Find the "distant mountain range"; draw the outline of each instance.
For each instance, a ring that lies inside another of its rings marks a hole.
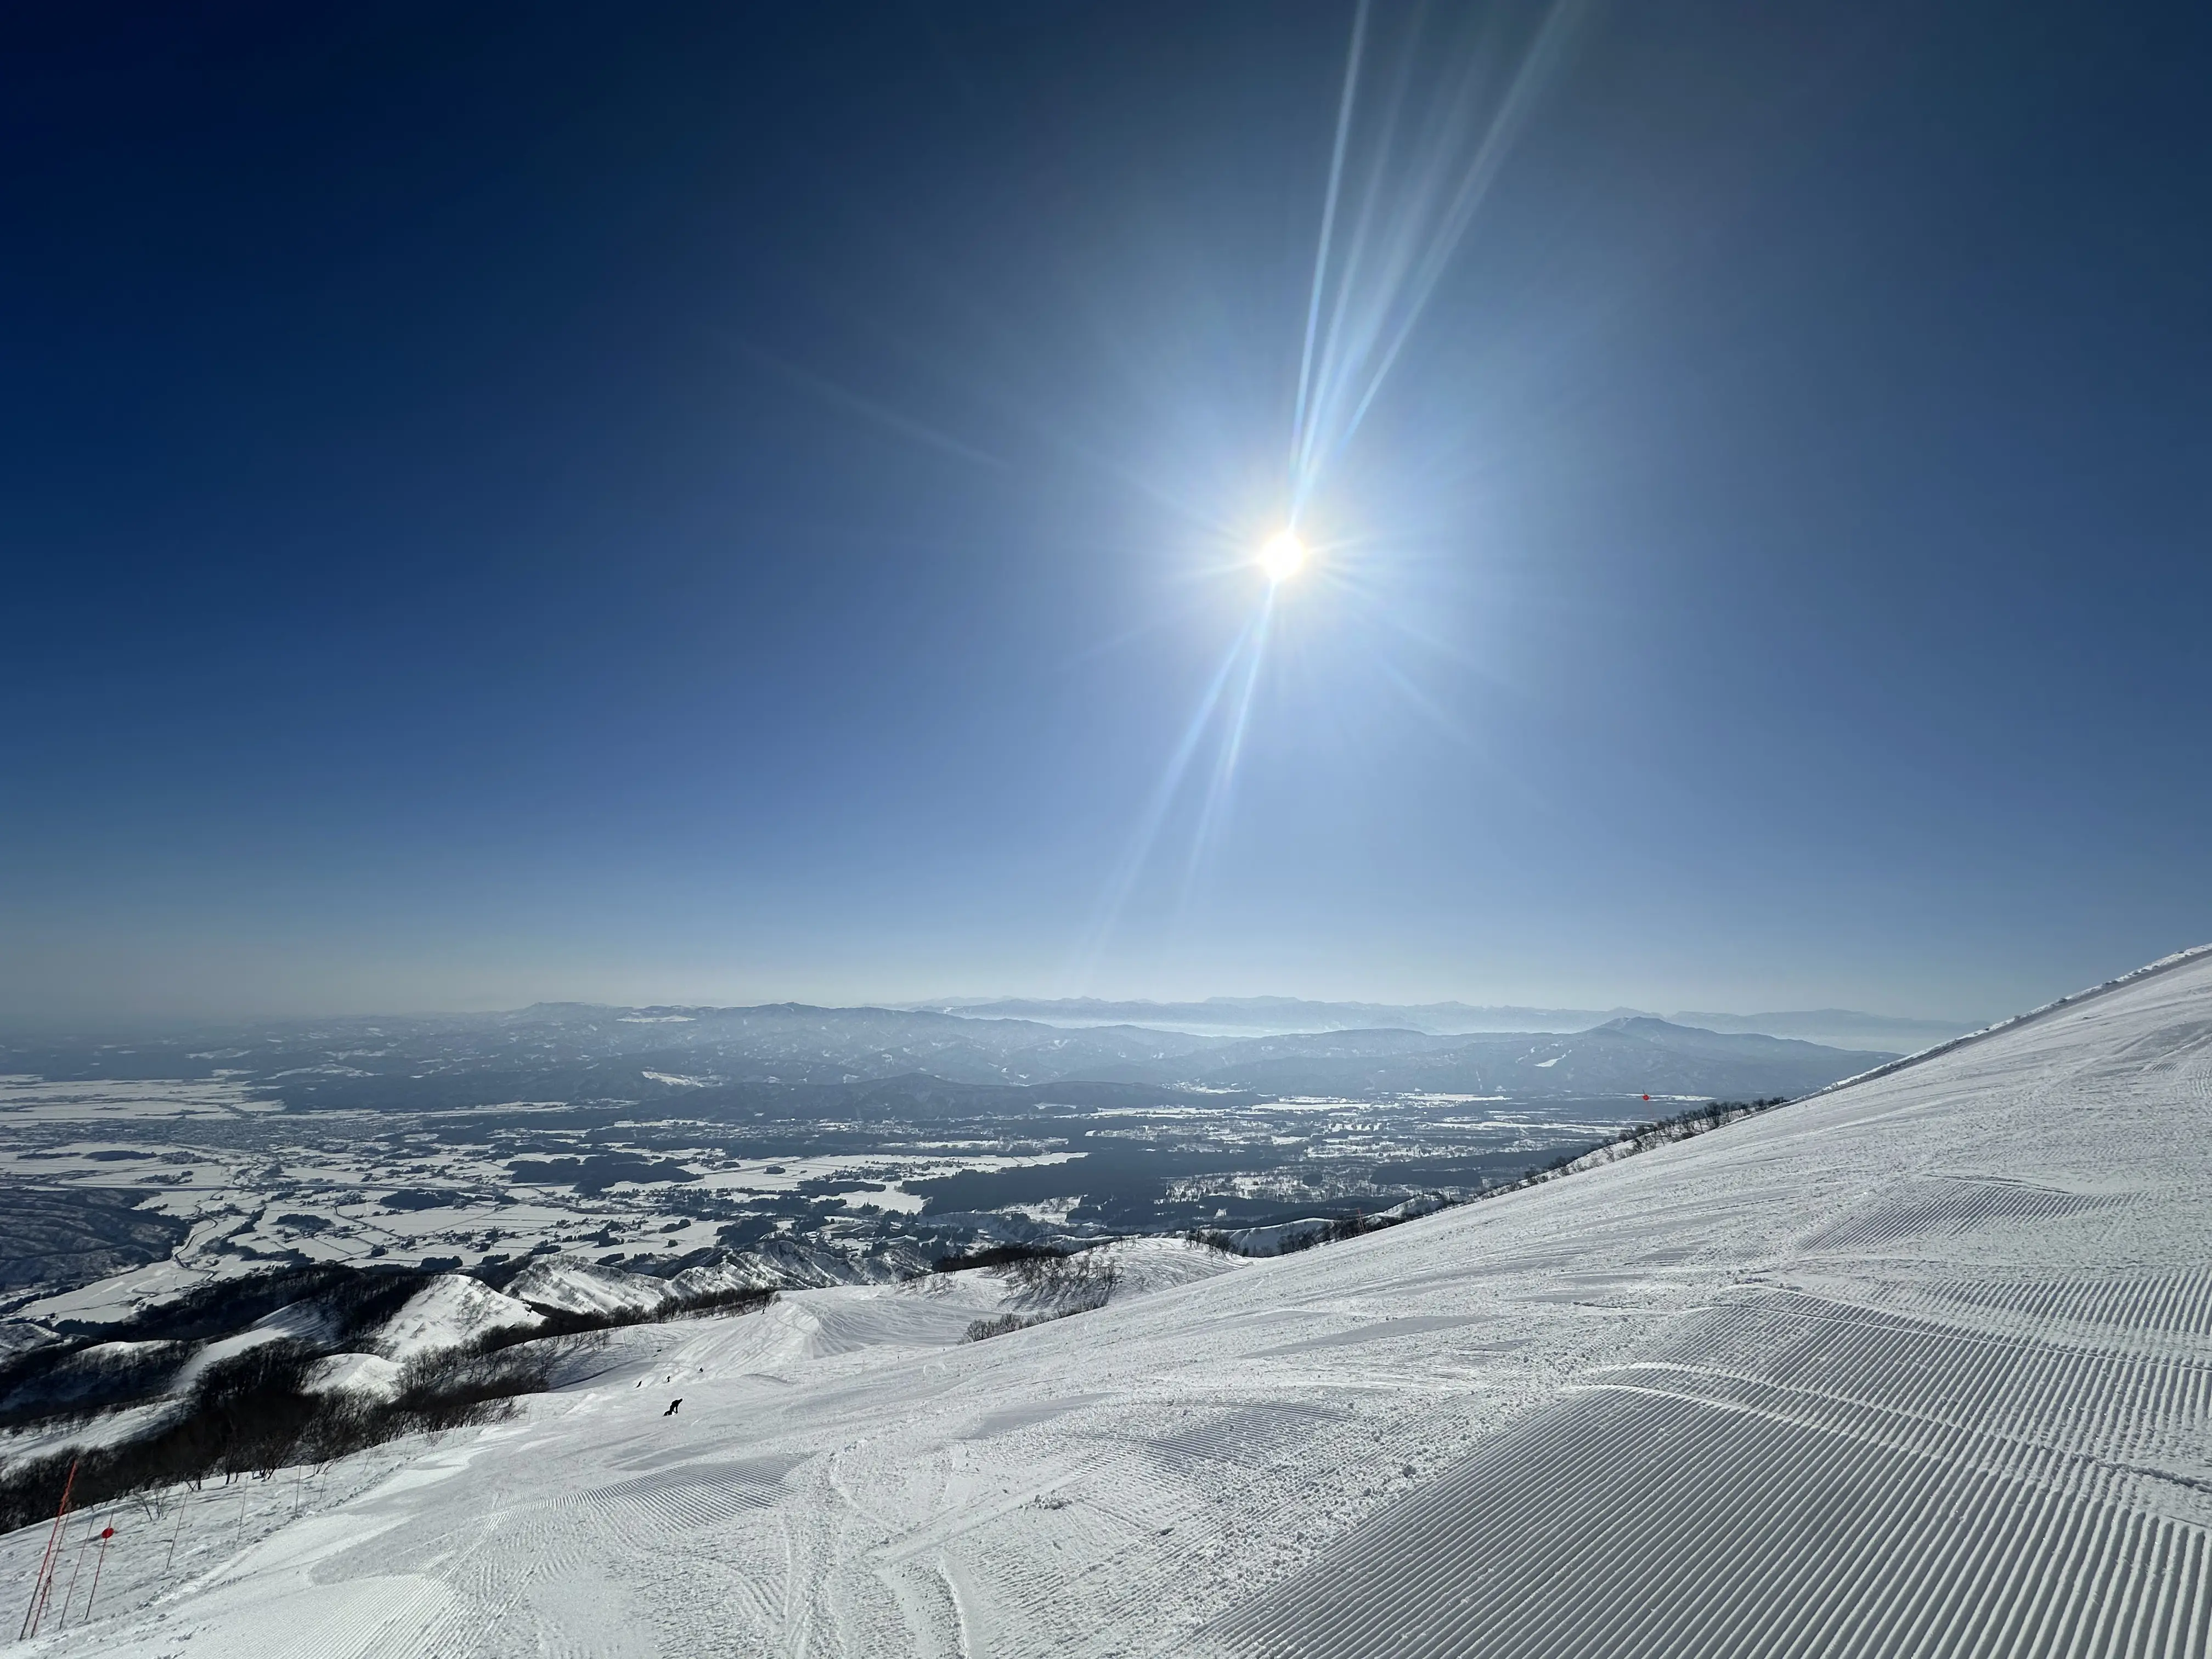
[[[280,1022],[118,1044],[32,1043],[0,1046],[0,1070],[54,1078],[225,1077],[263,1089],[298,1109],[448,1109],[519,1101],[684,1101],[688,1110],[731,1105],[732,1089],[868,1086],[896,1079],[986,1087],[1109,1085],[1359,1097],[1418,1092],[1562,1097],[1648,1094],[1744,1098],[1803,1093],[1889,1060],[1905,1045],[1835,1047],[1759,1032],[1695,1028],[1633,1013],[1592,1023],[1559,1010],[1480,1011],[1448,1004],[1413,1010],[1258,999],[1180,1006],[1246,1011],[1252,1023],[1206,1035],[1163,1024],[1054,1023],[999,1016],[987,1009],[656,1006],[632,1008],[562,1002],[495,1014]],[[1520,1020],[1521,1030],[1425,1029],[1412,1021],[1352,1020],[1378,1012],[1414,1015],[1449,1027],[1499,1015]],[[1129,1005],[1073,1004],[1093,1015]],[[1297,1014],[1304,1030],[1268,1030]]]
[[[1419,1092],[1527,1097],[1639,1093],[1738,1098],[1802,1094],[1883,1063],[1890,1055],[1876,1051],[1841,1050],[1792,1039],[1686,1028],[1652,1017],[1629,1016],[1578,1032],[1437,1036],[1399,1029],[1276,1036],[1237,1042],[1163,1061],[1093,1068],[1097,1080],[1170,1080],[1267,1093],[1364,1097]]]
[[[1911,1053],[1975,1030],[1970,1024],[1828,1009],[1745,1014],[1686,1011],[1668,1014],[1625,1007],[1600,1010],[1516,1006],[1472,1006],[1453,1000],[1413,1006],[1261,997],[1218,997],[1192,1002],[1113,1001],[1093,999],[951,999],[907,1005],[908,1008],[974,1018],[1030,1020],[1072,1028],[1112,1024],[1132,1024],[1212,1036],[1392,1029],[1443,1035],[1508,1032],[1586,1030],[1625,1018],[1664,1018],[1671,1024],[1723,1033],[1753,1033],[1851,1049]]]
[[[1096,1082],[1358,1096],[1416,1091],[1552,1097],[1644,1093],[1748,1097],[1804,1092],[1880,1064],[1897,1050],[1833,1048],[1760,1034],[1692,1029],[1644,1015],[1626,1015],[1579,1030],[1470,1033],[1380,1026],[1224,1037],[1121,1023],[1069,1027],[969,1010],[832,1009],[787,1004],[745,1008],[673,1007],[629,1010],[547,1004],[499,1018],[512,1036],[528,1032],[527,1044],[621,1058],[652,1084],[679,1089],[695,1082],[845,1083],[921,1073],[962,1084],[1047,1085]],[[1267,999],[1278,1010],[1313,1006]]]
[[[750,1008],[610,1009],[542,1004],[503,1019],[532,1029],[537,1040],[626,1056],[652,1080],[679,1085],[704,1073],[719,1079],[845,1082],[919,1073],[968,1084],[1138,1083],[1288,1093],[1365,1095],[1419,1091],[1550,1096],[1636,1093],[1750,1097],[1802,1093],[1893,1059],[1897,1050],[1838,1048],[1762,1034],[1691,1028],[1644,1015],[1625,1015],[1577,1031],[1432,1032],[1407,1026],[1328,1030],[1227,1038],[1124,1024],[1069,1027],[983,1013],[774,1005]]]

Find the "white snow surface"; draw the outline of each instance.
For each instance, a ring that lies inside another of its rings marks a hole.
[[[359,1352],[339,1352],[323,1357],[311,1367],[302,1384],[307,1393],[345,1395],[366,1401],[386,1401],[395,1399],[400,1391],[402,1366],[380,1356]]]
[[[665,1281],[679,1297],[689,1298],[734,1291],[818,1288],[840,1285],[896,1282],[927,1271],[930,1260],[916,1246],[901,1243],[871,1255],[848,1254],[816,1241],[772,1237],[708,1264],[684,1269]]]
[[[527,1267],[511,1281],[507,1291],[512,1298],[537,1308],[562,1312],[600,1315],[651,1315],[675,1299],[668,1281],[564,1256],[556,1256]]]
[[[1328,1218],[1311,1218],[1273,1225],[1229,1230],[1219,1233],[1223,1241],[1234,1249],[1252,1255],[1273,1255],[1330,1231],[1335,1224]]]
[[[998,1295],[990,1274],[787,1292],[765,1312],[620,1330],[579,1378],[508,1423],[270,1483],[179,1503],[190,1579],[155,1598],[168,1511],[141,1525],[124,1509],[95,1619],[24,1651],[143,1656],[792,1656],[2128,1655],[2204,1656],[2212,1642],[2212,956],[2198,955],[1856,1084],[1674,1145],[1350,1242],[1256,1262],[978,1343],[957,1339]],[[0,1540],[0,1571],[27,1583],[44,1531]]]
[[[314,1345],[328,1340],[331,1333],[329,1315],[307,1304],[292,1304],[280,1308],[258,1320],[244,1330],[206,1343],[185,1363],[169,1384],[172,1395],[187,1394],[210,1367],[234,1358],[255,1348],[275,1341],[295,1341]]]
[[[522,1302],[493,1290],[478,1280],[457,1273],[443,1273],[433,1278],[379,1328],[371,1345],[376,1353],[397,1364],[456,1348],[499,1331],[536,1328],[546,1323],[544,1316]]]

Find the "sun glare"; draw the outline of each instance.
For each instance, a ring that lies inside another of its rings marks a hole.
[[[1260,550],[1257,562],[1272,584],[1279,584],[1295,574],[1304,564],[1307,556],[1306,549],[1292,532],[1285,530],[1268,540]]]

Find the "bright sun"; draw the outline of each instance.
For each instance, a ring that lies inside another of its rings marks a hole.
[[[1306,560],[1307,550],[1293,532],[1285,530],[1268,540],[1260,550],[1257,562],[1272,584],[1279,584],[1296,574]]]

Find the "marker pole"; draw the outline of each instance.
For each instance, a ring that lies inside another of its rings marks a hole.
[[[65,1518],[69,1512],[79,1462],[73,1459],[40,1565],[29,1607],[19,1634],[19,1640],[35,1635],[44,1603],[50,1592],[52,1571]]]
[[[112,1525],[104,1528],[99,1535],[100,1551],[96,1559],[94,1577],[88,1590],[88,1601],[84,1614],[87,1622],[90,1620],[106,1555],[109,1543],[114,1534],[114,1529]]]
[[[88,1531],[87,1536],[80,1545],[79,1553],[73,1564],[72,1571],[58,1623],[58,1631],[65,1630],[68,1612],[73,1595],[75,1583],[81,1571],[82,1556],[85,1544],[89,1542],[90,1535]]]

